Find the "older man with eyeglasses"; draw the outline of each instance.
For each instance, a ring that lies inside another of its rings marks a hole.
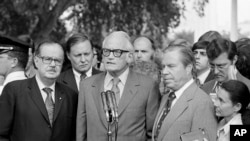
[[[76,113],[77,107],[77,100],[78,96],[76,92],[64,85],[56,82],[56,80],[60,73],[64,58],[64,52],[62,46],[55,42],[49,41],[45,41],[39,44],[35,52],[34,63],[37,70],[34,77],[29,79],[12,82],[6,85],[0,98],[0,111],[1,115],[0,122],[0,140],[23,141],[71,141],[75,140]]]
[[[125,32],[119,31],[111,33],[104,39],[102,49],[103,61],[106,72],[98,74],[86,79],[81,83],[79,96],[77,116],[77,141],[102,141],[110,139],[114,141],[141,141],[150,140],[152,131],[153,124],[159,105],[160,96],[157,84],[149,77],[132,71],[129,67],[129,63],[133,61],[133,55],[134,49],[130,41],[130,37]],[[118,128],[116,128],[114,122],[109,126],[107,117],[106,117],[101,100],[101,93],[109,90],[113,90],[116,96],[115,100],[118,104]],[[106,134],[109,133],[109,136]]]

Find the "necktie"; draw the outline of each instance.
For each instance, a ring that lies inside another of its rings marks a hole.
[[[119,104],[120,96],[120,90],[118,86],[118,84],[120,81],[120,79],[118,78],[113,78],[112,82],[113,80],[113,85],[111,90],[115,93],[117,105]]]
[[[86,78],[87,74],[86,76],[86,73],[82,73],[80,77],[80,81],[81,81]]]
[[[45,104],[48,114],[51,126],[53,122],[54,107],[54,103],[52,99],[52,89],[47,87],[42,89],[44,90],[42,91],[45,91],[47,95],[45,102]]]
[[[170,111],[172,102],[176,97],[174,92],[170,92],[168,99],[163,110],[160,118],[158,123],[156,127],[155,140],[156,141],[157,141],[157,138],[159,134],[162,124],[165,118],[169,112]]]

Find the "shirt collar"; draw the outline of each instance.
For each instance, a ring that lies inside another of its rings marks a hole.
[[[25,76],[25,72],[23,71],[17,71],[9,73],[5,79],[3,86],[4,86],[8,83],[15,80],[19,80],[19,78],[22,79],[28,78]]]
[[[47,87],[52,89],[54,93],[55,91],[55,83],[54,83],[50,86],[45,86],[42,81],[41,81],[37,75],[35,76],[37,77],[35,77],[39,88],[41,92],[43,88]]]
[[[222,119],[219,124],[218,127],[217,133],[219,136],[219,132],[222,130],[224,130],[225,133],[229,133],[230,129],[230,125],[242,125],[242,123],[241,114],[239,113],[237,114],[227,123],[226,124],[225,119]]]
[[[176,99],[178,99],[187,88],[188,87],[195,81],[192,79],[189,80],[189,81],[182,86],[179,90],[175,91]]]
[[[82,73],[80,73],[73,68],[72,67],[73,73],[76,77],[80,78],[81,74]],[[90,77],[92,74],[92,67],[90,67],[90,69],[85,73],[87,77]]]
[[[118,77],[123,85],[125,85],[129,72],[129,67],[119,76]],[[112,82],[110,81],[114,78],[108,71],[105,77],[105,82],[103,83],[107,85]]]
[[[207,70],[200,75],[198,77],[199,81],[200,79],[201,84],[204,84],[205,81],[210,72],[210,69]]]

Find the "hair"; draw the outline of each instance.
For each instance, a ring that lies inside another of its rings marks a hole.
[[[184,39],[179,38],[177,39],[176,39],[170,42],[169,45],[170,46],[176,46],[180,45],[190,48],[192,47],[191,43]]]
[[[236,64],[235,64],[237,69],[241,74],[249,79],[250,79],[250,44],[248,44],[239,48],[238,49],[238,58]]]
[[[221,34],[219,32],[215,31],[209,31],[207,32],[200,36],[201,37],[197,40],[200,41],[206,41],[210,42],[215,39],[222,38]]]
[[[229,97],[233,104],[235,104],[240,103],[242,107],[241,108],[239,111],[239,113],[245,114],[244,113],[246,110],[249,104],[250,100],[250,93],[248,88],[243,82],[236,80],[230,80],[228,81],[227,81],[223,83],[222,82],[221,88],[228,92],[229,93]]]
[[[75,34],[74,34],[67,40],[66,45],[66,52],[70,52],[71,47],[76,44],[80,42],[90,41],[91,45],[91,49],[93,49],[93,46],[90,40],[89,41],[89,37],[85,34],[81,33],[77,33]]]
[[[152,49],[155,51],[156,51],[156,48],[155,43],[153,39],[151,37],[142,35],[143,36],[139,36],[133,40],[133,45],[137,39],[141,38],[145,38],[149,40],[151,44]]]
[[[193,45],[192,50],[193,51],[197,49],[205,49],[206,51],[206,49],[209,44],[209,42],[207,41],[199,41],[197,42]]]
[[[123,37],[126,41],[126,46],[125,46],[127,50],[129,50],[131,52],[135,51],[134,50],[134,48],[131,42],[131,38],[130,37],[126,32],[122,31],[113,31],[115,32],[111,32],[107,37],[106,36],[103,42],[102,47],[104,47],[107,41],[110,37],[118,36]]]
[[[213,60],[217,58],[220,55],[225,52],[226,53],[228,54],[228,59],[232,61],[233,61],[234,58],[237,54],[237,49],[235,43],[229,40],[221,38],[219,38],[214,40],[210,43],[209,44],[206,49],[207,55],[209,59],[209,60]]]
[[[37,44],[34,54],[35,56],[40,55],[42,46],[46,44],[56,44],[60,45],[61,48],[64,52],[63,46],[62,48],[61,44],[49,39],[46,39]]]
[[[166,47],[168,48],[163,49],[163,53],[165,53],[169,51],[171,51],[178,50],[181,54],[182,58],[181,56],[181,60],[183,64],[185,67],[189,65],[192,65],[192,73],[191,71],[193,79],[197,82],[198,81],[197,78],[197,71],[195,65],[195,59],[192,51],[189,47],[182,45],[172,45],[170,46]]]
[[[246,45],[250,45],[250,39],[248,38],[242,38],[240,39],[239,39],[235,42],[237,49],[241,49],[240,48],[245,46]]]
[[[18,63],[17,66],[21,68],[25,69],[25,68],[27,64],[29,55],[28,57],[27,53],[16,51],[8,51],[7,54],[8,52],[8,56],[10,56],[12,58],[17,58],[18,59]]]

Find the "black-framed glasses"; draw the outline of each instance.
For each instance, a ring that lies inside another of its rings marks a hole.
[[[102,55],[106,57],[108,57],[112,51],[114,53],[112,54],[116,57],[119,57],[124,53],[130,52],[126,50],[116,49],[113,50],[109,49],[104,49],[106,48],[102,49]]]
[[[40,58],[41,58],[43,63],[46,64],[51,64],[52,62],[53,60],[55,64],[55,65],[59,66],[63,64],[64,60],[62,59],[49,57],[47,56],[36,56]]]

